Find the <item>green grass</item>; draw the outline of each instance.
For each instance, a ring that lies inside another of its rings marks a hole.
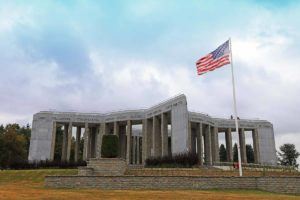
[[[35,183],[43,183],[44,181],[44,177],[48,175],[76,175],[77,173],[77,169],[39,169],[37,170],[1,170],[0,173],[0,184],[16,182],[25,181],[27,181]]]
[[[257,190],[181,190],[114,190],[88,189],[52,189],[44,187],[44,177],[48,175],[77,175],[77,169],[40,169],[38,170],[4,170],[0,171],[0,199],[11,200],[19,199],[26,200],[54,199],[73,200],[90,199],[88,200],[105,199],[121,199],[125,200],[138,199],[200,199],[233,200],[241,200],[245,199],[249,200],[263,199],[267,200],[274,199],[278,200],[285,199],[300,199],[300,196],[287,195],[271,193]]]

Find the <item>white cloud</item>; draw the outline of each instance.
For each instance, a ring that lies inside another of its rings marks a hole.
[[[247,6],[234,14],[235,21],[231,16],[222,18],[222,26],[202,23],[211,16],[204,8],[217,13],[217,9],[213,3],[207,7],[202,7],[200,3],[196,3],[203,12],[196,13],[183,11],[178,7],[178,12],[172,13],[170,6],[166,11],[164,6],[153,1],[143,3],[137,2],[126,7],[128,16],[124,21],[121,15],[115,22],[115,16],[109,18],[109,23],[100,21],[107,19],[101,8],[100,17],[94,19],[95,24],[89,24],[89,18],[85,17],[83,23],[77,15],[76,22],[72,21],[72,13],[66,8],[56,14],[64,13],[66,19],[62,25],[56,27],[58,22],[51,21],[49,31],[58,27],[62,29],[66,23],[76,24],[76,28],[63,30],[57,33],[73,30],[75,35],[82,38],[84,49],[90,62],[82,66],[78,73],[73,73],[73,65],[63,69],[59,62],[50,57],[31,56],[40,53],[35,49],[27,49],[17,41],[22,41],[21,34],[16,34],[17,28],[38,27],[27,32],[37,34],[37,38],[45,36],[34,31],[46,28],[47,15],[33,7],[8,5],[0,7],[0,52],[1,74],[6,74],[0,80],[0,117],[0,123],[4,123],[30,120],[33,113],[43,109],[54,108],[60,110],[74,110],[103,112],[119,109],[133,109],[147,107],[180,93],[187,94],[189,109],[204,112],[214,116],[229,117],[232,113],[232,92],[229,66],[217,70],[199,77],[197,76],[193,61],[200,48],[218,46],[207,41],[215,42],[226,35],[231,35],[233,42],[233,52],[237,86],[238,113],[242,117],[267,119],[274,124],[276,136],[276,144],[300,140],[298,117],[300,101],[298,97],[300,89],[299,44],[300,40],[299,29],[296,25],[299,19],[298,6],[290,7],[282,12],[275,13],[266,9]],[[146,19],[147,36],[136,34],[141,29]],[[106,39],[93,42],[92,34]],[[96,27],[97,31],[90,33],[91,27]],[[85,6],[84,13],[88,13],[89,6]],[[42,19],[36,19],[37,13],[41,14]],[[140,37],[136,41],[131,34]],[[98,8],[94,8],[93,12],[97,14]],[[159,24],[157,19],[162,19],[163,23]],[[73,12],[81,14],[80,9]],[[128,39],[130,44],[124,47]],[[50,42],[42,45],[54,45]],[[143,36],[147,42],[143,44]],[[70,55],[67,59],[74,59]],[[299,149],[300,144],[296,144]]]
[[[6,4],[2,4],[0,7],[0,32],[8,32],[13,30],[16,26],[23,25],[30,26],[34,26],[34,22],[32,14],[32,10],[28,7],[21,7],[11,3],[7,2]]]

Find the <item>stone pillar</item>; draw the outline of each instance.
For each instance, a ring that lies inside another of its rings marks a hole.
[[[101,149],[99,149],[100,133],[100,126],[98,125],[96,125],[95,136],[95,158],[100,158],[101,154]]]
[[[191,143],[190,152],[197,154],[196,153],[196,145],[197,147],[196,143],[196,139],[197,135],[196,130],[198,128],[194,129],[196,128],[191,128]]]
[[[126,136],[126,125],[121,125],[120,127],[119,125],[120,134],[119,134],[120,150],[120,157],[124,159],[126,159],[126,153],[127,155],[126,148],[127,141]]]
[[[118,122],[115,121],[114,124],[114,130],[113,134],[119,136],[119,126]]]
[[[68,134],[67,141],[68,139],[67,144],[67,158],[66,158],[69,163],[70,160],[71,151],[71,147],[72,141],[71,143],[72,137],[72,122],[70,122],[68,128]]]
[[[227,158],[227,162],[233,162],[233,157],[232,142],[232,137],[231,128],[228,128],[225,133],[226,147]]]
[[[258,164],[260,163],[259,148],[258,137],[258,133],[257,129],[255,129],[253,130],[252,131],[253,146],[254,154],[254,163]]]
[[[212,165],[212,158],[211,143],[211,130],[210,125],[207,125],[206,129],[205,130],[205,159],[206,165]]]
[[[153,119],[153,144],[154,156],[157,157],[161,156],[161,151],[162,153],[161,146],[161,130],[158,117],[156,116],[154,116]]]
[[[67,148],[68,132],[68,125],[66,124],[64,124],[63,140],[62,145],[62,152],[61,159],[62,161],[66,161],[67,157]]]
[[[202,134],[203,130],[202,123],[197,123],[196,130],[197,144],[197,148],[199,163],[201,165],[203,165],[203,149],[202,144],[204,143],[202,142],[203,132]]]
[[[102,139],[103,135],[105,135],[107,130],[107,126],[106,123],[101,123],[99,133],[97,139],[97,158],[101,158],[101,153]]]
[[[143,119],[142,124],[142,164],[144,164],[146,159],[147,159],[149,155],[147,151],[148,149],[148,137],[147,126],[148,122],[147,124],[147,119]]]
[[[75,149],[75,156],[74,158],[76,163],[78,161],[79,157],[79,149],[80,145],[81,131],[81,127],[79,126],[77,126],[76,130],[76,134]]]
[[[54,160],[55,148],[56,134],[57,128],[57,124],[54,120],[53,124],[52,135],[51,149],[50,160],[52,161]]]
[[[88,147],[89,149],[88,144],[89,130],[88,123],[85,123],[85,127],[84,138],[84,143],[83,156],[83,160],[86,160],[84,161],[88,160]]]
[[[91,129],[91,134],[90,132],[91,138],[91,158],[96,158],[96,157],[97,151],[96,153],[97,147],[96,148],[97,140],[97,131],[96,129],[98,128],[94,127]]]
[[[161,116],[161,132],[162,148],[162,156],[167,156],[168,154],[168,124],[167,115],[166,113],[162,113]]]
[[[102,125],[103,129],[103,135],[109,134],[109,124],[105,123],[100,124]]]
[[[132,151],[132,164],[137,164],[136,152],[137,150],[137,136],[133,136],[133,140]]]
[[[140,164],[140,138],[141,137],[137,136],[137,143],[136,141],[137,148],[137,152],[136,157],[137,155],[137,159],[136,163],[139,164]]]
[[[191,141],[192,139],[191,140],[192,134],[192,125],[191,121],[188,121],[188,132],[187,145],[187,149],[185,150],[190,151],[191,151],[192,145]]]
[[[126,132],[127,140],[127,147],[126,160],[127,164],[130,164],[131,156],[131,146],[132,130],[132,123],[129,119],[127,122]]]
[[[242,129],[239,129],[239,142],[240,146],[241,160],[242,163],[247,163],[246,147],[245,141],[245,137],[244,128],[240,128]]]
[[[88,140],[87,144],[88,142],[87,149],[87,159],[89,160],[91,158],[91,154],[92,142],[92,131],[90,126],[87,130],[88,130],[87,133],[87,142]]]
[[[220,162],[219,153],[219,149],[218,134],[218,127],[213,127],[212,132],[212,156],[213,162],[217,162],[216,163]]]
[[[147,157],[154,156],[153,141],[153,120],[151,119],[147,119],[147,127],[146,125],[147,133]]]

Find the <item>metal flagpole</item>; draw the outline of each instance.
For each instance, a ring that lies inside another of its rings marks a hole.
[[[231,38],[229,38],[230,57],[231,68],[232,78],[233,94],[234,110],[235,125],[236,129],[236,133],[239,134],[238,124],[237,113],[236,101],[235,86],[235,82],[233,69],[232,52]],[[242,176],[242,169],[241,160],[240,145],[239,136],[238,138],[238,142],[237,146],[238,152],[238,159],[239,171],[239,175]]]

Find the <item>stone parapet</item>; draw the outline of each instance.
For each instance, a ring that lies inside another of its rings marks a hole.
[[[257,189],[277,193],[300,194],[300,177],[209,177],[187,176],[46,176],[45,181],[45,186],[51,188],[88,188],[111,189],[153,189],[194,189],[198,190],[209,189]]]

